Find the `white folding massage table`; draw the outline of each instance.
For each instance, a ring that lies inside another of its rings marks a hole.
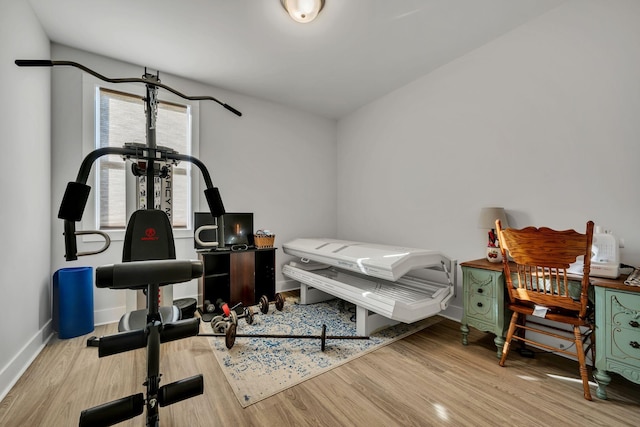
[[[356,327],[358,335],[369,335],[375,331],[400,322],[411,323],[430,317],[445,309],[455,292],[457,261],[449,258],[437,251],[321,238],[300,238],[282,245],[284,252],[300,258],[283,266],[282,274],[300,283],[300,304],[310,304],[338,297],[356,305]]]

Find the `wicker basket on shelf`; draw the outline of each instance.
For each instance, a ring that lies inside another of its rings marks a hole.
[[[254,243],[256,248],[270,248],[274,246],[275,236],[276,235],[254,234]]]

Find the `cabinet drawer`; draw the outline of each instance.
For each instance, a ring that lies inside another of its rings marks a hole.
[[[494,299],[478,294],[469,294],[468,296],[466,308],[467,316],[476,318],[488,322],[496,322],[496,304]]]
[[[633,364],[635,366],[640,366],[640,294],[635,294],[613,291],[607,291],[607,307],[606,312],[610,315],[604,320],[611,332],[611,339],[609,351],[610,356],[620,361]]]
[[[607,291],[607,307],[606,311],[611,316],[604,320],[615,328],[623,328],[634,332],[640,336],[640,294],[633,294],[611,291]]]
[[[640,367],[640,330],[633,330],[625,328],[614,328],[612,331],[612,338],[610,351],[610,355],[620,361]]]
[[[467,291],[472,294],[478,294],[490,298],[494,298],[496,294],[500,294],[498,291],[497,286],[503,286],[501,278],[502,278],[502,274],[496,274],[495,272],[477,269],[464,269],[464,279]]]

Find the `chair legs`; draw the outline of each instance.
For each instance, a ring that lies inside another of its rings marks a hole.
[[[588,376],[588,370],[587,372],[585,353],[583,347],[582,334],[579,326],[574,326],[573,329],[574,329],[575,343],[577,356],[579,363],[579,369],[582,380],[583,385],[584,397],[588,400],[592,400],[590,392]]]
[[[589,385],[588,370],[586,364],[586,359],[583,342],[584,337],[579,326],[573,326],[574,339],[576,354],[579,364],[579,370],[582,381],[584,397],[587,400],[592,400]],[[501,366],[505,366],[505,362],[509,352],[511,342],[519,326],[523,326],[526,319],[526,315],[515,312],[512,315],[499,364]],[[593,333],[590,333],[588,339],[590,339],[590,344],[588,350],[591,350],[592,358],[594,357]],[[553,347],[540,344],[543,347],[553,351]],[[552,335],[559,337],[559,335]]]
[[[499,362],[499,366],[504,366],[510,348],[510,344],[516,329],[519,313],[513,312],[504,345],[501,358]]]

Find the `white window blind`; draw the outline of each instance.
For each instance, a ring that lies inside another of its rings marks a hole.
[[[144,102],[141,96],[100,87],[97,91],[96,138],[96,147],[121,147],[126,143],[137,143],[146,144],[146,120]],[[99,228],[103,230],[121,230],[125,228],[129,216],[137,208],[129,200],[137,200],[136,187],[130,184],[131,179],[127,179],[127,174],[131,175],[130,162],[124,162],[117,154],[100,158],[97,174],[99,193],[97,204]],[[159,100],[156,124],[156,145],[174,149],[181,154],[191,155],[191,106]],[[174,229],[186,229],[189,224],[191,193],[191,170],[189,162],[183,162],[173,167],[172,191],[172,220]],[[127,192],[134,192],[135,197],[127,197]]]

